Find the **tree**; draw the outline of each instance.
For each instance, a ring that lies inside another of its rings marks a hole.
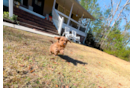
[[[111,11],[107,19],[108,22],[106,22],[108,27],[106,30],[108,30],[106,34],[104,37],[105,40],[103,40],[101,41],[101,44],[103,46],[104,41],[107,39],[107,37],[114,26],[117,20],[118,21],[120,17],[122,17],[123,15],[121,16],[121,14],[123,14],[123,12],[124,10],[129,10],[129,7],[130,7],[130,0],[127,0],[126,3],[123,6],[120,6],[120,4],[122,0],[119,1],[119,3],[117,4],[115,11],[113,10],[113,0],[111,0]],[[118,10],[120,10],[116,18],[114,19],[115,15],[117,13]],[[120,7],[121,9],[119,9]],[[113,24],[111,25],[111,23]],[[111,20],[109,21],[109,20]],[[112,22],[113,22],[113,23]],[[110,25],[111,25],[111,26]]]
[[[98,5],[97,0],[79,0],[80,4],[90,13],[91,13],[96,20],[93,21],[87,18],[86,17],[86,21],[82,24],[86,25],[84,24],[89,24],[89,26],[88,31],[92,32],[94,37],[92,37],[92,38],[96,38],[97,39],[92,39],[93,40],[95,41],[93,42],[99,42],[100,41],[100,37],[97,37],[102,35],[97,35],[101,33],[102,18],[102,12],[100,10],[99,3]],[[87,34],[86,43],[85,41],[86,45],[88,40],[90,42],[91,39],[89,36],[92,34],[90,33]],[[90,21],[90,25],[89,23]],[[87,38],[90,38],[90,39],[89,39]]]

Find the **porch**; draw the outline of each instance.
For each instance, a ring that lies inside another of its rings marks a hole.
[[[87,28],[88,30],[87,26],[82,25],[81,21],[79,21],[83,18],[87,18],[94,19],[94,17],[87,12],[78,2],[77,0],[21,0],[21,2],[19,8],[20,9],[36,16],[42,18],[40,19],[45,19],[48,15],[52,15],[52,22],[56,28],[58,32],[59,35],[63,35],[61,34],[63,33],[66,26],[70,28],[70,30],[72,30],[76,31],[78,36],[80,36],[80,40],[83,44],[85,40],[87,35]]]
[[[64,31],[65,27],[66,27],[70,28],[71,32],[72,30],[76,31],[78,37],[79,35],[80,37],[80,42],[83,43],[84,43],[87,35],[88,28],[87,28],[88,26],[87,25],[85,26],[82,24],[81,19],[85,18],[89,18],[94,20],[94,17],[87,12],[79,3],[77,0],[54,0],[53,4],[52,15],[52,19],[54,24],[57,29],[59,34],[60,34],[61,36]]]

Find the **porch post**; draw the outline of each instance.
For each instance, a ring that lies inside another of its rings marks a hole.
[[[54,0],[53,4],[53,8],[51,9],[55,9],[56,0]]]
[[[62,25],[64,20],[64,17],[62,17],[60,23],[58,31],[58,32],[61,36]]]
[[[89,21],[86,29],[85,32],[86,35],[84,40],[83,43],[84,45],[85,43],[85,42],[87,35],[87,31],[89,27],[90,21]]]
[[[86,35],[84,39],[83,44],[85,44],[86,36],[87,38],[87,32]]]
[[[9,17],[12,17],[13,15],[13,0],[9,0]]]
[[[69,25],[72,12],[74,3],[73,3],[71,7],[71,8],[68,21],[67,24],[68,25]]]
[[[21,0],[21,5],[23,5],[23,0]]]
[[[81,19],[83,18],[84,14],[82,14]],[[78,31],[80,28],[80,24],[78,27]]]

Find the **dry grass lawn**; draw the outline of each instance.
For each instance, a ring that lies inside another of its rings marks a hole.
[[[57,41],[56,40],[50,37],[48,37],[23,31],[16,29],[4,26],[3,27],[3,84],[4,88],[10,88],[8,87],[17,88],[70,88],[129,88],[130,86],[130,63],[113,56],[106,53],[93,48],[74,43],[68,43],[68,44],[65,50],[65,55],[60,55],[56,57],[52,55],[49,55],[49,54],[48,50],[51,43],[50,44],[49,40]]]

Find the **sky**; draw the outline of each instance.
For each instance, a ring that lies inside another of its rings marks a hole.
[[[101,11],[105,11],[108,7],[109,6],[111,5],[111,0],[97,0],[97,2],[101,8]],[[125,25],[126,21],[123,19],[120,25],[122,32],[124,30],[123,26]],[[119,2],[119,0],[112,0],[114,1],[113,4],[114,10],[115,10],[117,5]],[[120,6],[123,6],[126,2],[128,0],[122,0]],[[127,13],[127,17],[128,21],[130,20],[130,16],[129,12],[125,12],[126,15]],[[117,18],[119,11],[117,11],[117,13],[114,18],[115,20]]]

